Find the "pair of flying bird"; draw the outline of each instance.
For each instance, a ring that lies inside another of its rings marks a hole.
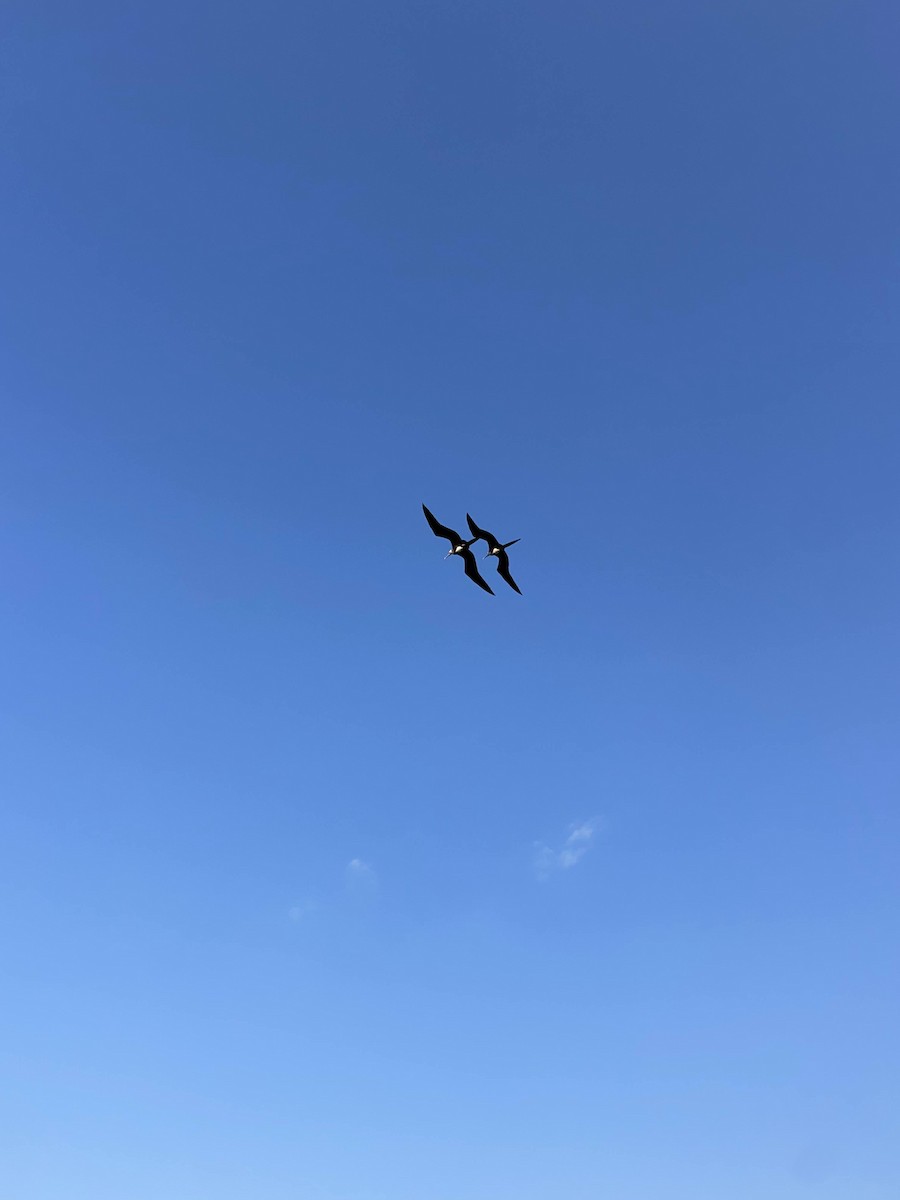
[[[521,539],[517,539],[503,544],[491,533],[478,527],[468,513],[467,520],[472,536],[468,541],[464,539],[454,530],[440,524],[426,506],[422,504],[424,514],[435,536],[449,540],[451,548],[446,557],[453,555],[459,555],[463,557],[465,574],[482,589],[493,595],[493,590],[482,577],[478,570],[474,554],[470,548],[476,541],[483,540],[489,546],[489,552],[484,558],[494,557],[497,561],[497,572],[518,594],[522,593],[510,573],[507,548]]]

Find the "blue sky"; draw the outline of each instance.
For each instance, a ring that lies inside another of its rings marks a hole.
[[[1,1142],[5,1192],[19,1200],[546,1200],[892,1200],[900,1191],[898,885],[898,243],[897,8],[886,3],[354,3],[13,3],[3,22],[2,463],[0,742]],[[424,524],[421,502],[459,529],[467,513],[508,541],[523,594],[478,592]]]

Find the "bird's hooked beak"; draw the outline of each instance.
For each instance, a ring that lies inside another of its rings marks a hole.
[[[445,560],[451,556],[452,556],[454,552],[452,548],[445,556]]]

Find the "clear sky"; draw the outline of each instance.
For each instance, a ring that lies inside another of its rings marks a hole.
[[[894,0],[437,1],[9,0],[3,18],[0,832],[0,1193],[17,1200],[894,1200],[900,1193],[900,1062],[898,948],[900,293],[900,22]],[[522,598],[497,581],[494,599],[474,588],[424,524],[422,501],[451,527],[473,517],[508,541]]]

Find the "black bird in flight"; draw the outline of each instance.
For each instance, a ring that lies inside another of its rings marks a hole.
[[[489,553],[485,557],[494,556],[497,560],[497,572],[517,593],[522,594],[520,589],[512,577],[509,570],[509,558],[506,549],[522,539],[518,538],[503,544],[491,533],[478,527],[471,516],[467,512],[467,521],[475,540],[484,540],[489,547]]]
[[[445,558],[454,555],[461,555],[464,561],[464,570],[466,575],[481,588],[492,595],[493,591],[479,573],[474,555],[470,548],[477,537],[471,539],[467,541],[461,538],[457,532],[440,524],[427,507],[423,504],[423,510],[426,518],[435,536],[448,539],[452,547]]]

